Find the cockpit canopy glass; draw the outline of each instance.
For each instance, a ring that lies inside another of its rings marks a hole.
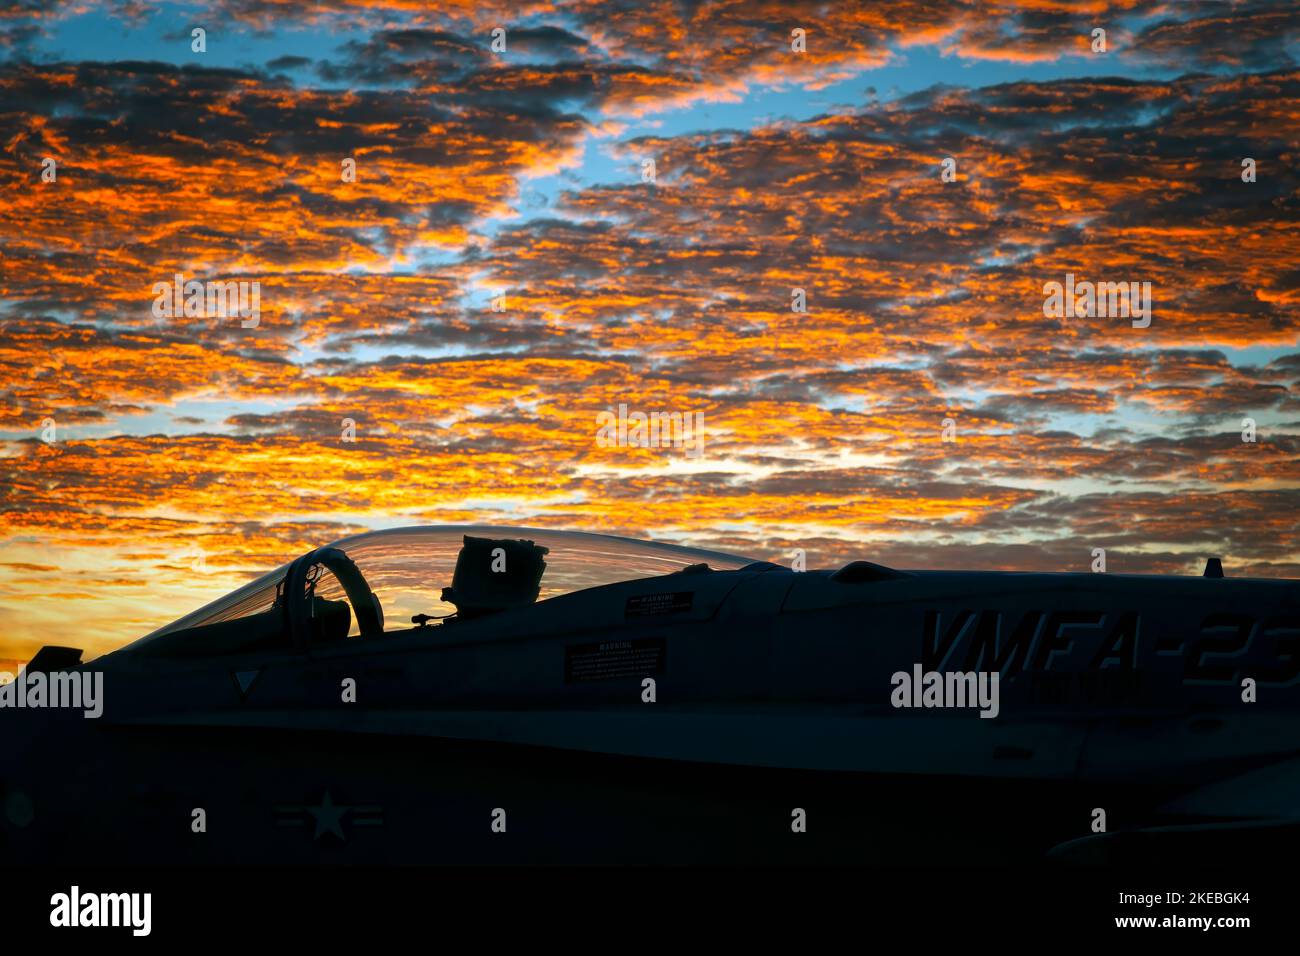
[[[425,613],[433,618],[449,617],[457,608],[442,600],[442,589],[450,585],[466,536],[531,541],[547,550],[537,601],[596,586],[661,575],[705,562],[713,570],[735,570],[753,563],[753,559],[735,555],[606,535],[536,529],[482,526],[439,526],[403,528],[364,533],[339,540],[329,546],[343,551],[355,563],[382,607],[386,630],[409,629],[412,616]],[[286,564],[141,639],[139,644],[177,631],[249,617],[272,609],[288,569]],[[332,601],[347,600],[341,584],[324,568],[314,587],[316,597]],[[357,614],[352,614],[349,637],[358,634]]]

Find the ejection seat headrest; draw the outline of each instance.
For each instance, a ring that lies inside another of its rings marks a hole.
[[[451,588],[443,588],[442,599],[455,605],[459,616],[467,618],[529,605],[535,602],[540,592],[540,581],[547,565],[543,558],[550,550],[529,540],[480,538],[466,535],[458,558]]]

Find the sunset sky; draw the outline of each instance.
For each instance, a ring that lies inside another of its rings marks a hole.
[[[801,547],[813,568],[863,558],[897,566],[1087,571],[1098,547],[1112,572],[1199,573],[1206,556],[1221,555],[1228,575],[1300,576],[1300,10],[1294,2],[799,2],[224,0],[208,3],[0,1],[0,670],[55,642],[100,653],[133,639],[311,547],[366,528],[478,522],[613,532],[787,561]],[[1150,327],[1113,317],[1046,318],[1043,285],[1072,275],[1092,281],[1152,283]],[[599,446],[596,416],[624,404],[631,410],[703,414],[705,450]],[[258,281],[261,320],[155,315],[153,286],[185,279]],[[791,311],[793,288],[805,290],[807,312]]]

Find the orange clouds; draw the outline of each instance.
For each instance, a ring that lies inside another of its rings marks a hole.
[[[762,88],[815,88],[930,43],[969,59],[1053,61],[1074,56],[1083,24],[1099,17],[1135,18],[1114,62],[1144,55],[1196,64],[1273,50],[1262,27],[1277,16],[1252,7],[1219,58],[1197,29],[1151,4],[1004,3],[982,17],[972,4],[565,4],[512,31],[520,56],[496,61],[477,37],[503,8],[321,3],[321,24],[352,16],[376,26],[340,37],[307,72],[90,62],[0,64],[0,291],[0,657],[24,659],[72,618],[95,615],[97,651],[132,638],[310,546],[374,524],[489,521],[648,534],[779,559],[798,546],[818,565],[865,557],[901,564],[1065,568],[1102,545],[1118,570],[1184,570],[1210,550],[1257,574],[1300,574],[1294,528],[1300,488],[1296,193],[1300,76],[1279,54],[1272,72],[1089,77],[935,88],[805,119],[765,120],[749,128],[628,137],[607,115],[661,113]],[[1045,318],[1043,285],[1069,273],[1094,281],[1148,281],[1156,291],[1150,328],[1104,317]],[[152,315],[152,285],[175,275],[260,282],[261,322]],[[598,446],[596,415],[617,407],[703,415],[706,452]],[[656,159],[657,183],[589,177],[598,144],[621,165]],[[240,18],[315,18],[317,5],[231,3]],[[525,211],[524,184],[550,174],[544,209]],[[790,29],[807,29],[808,54],[790,54]],[[44,157],[57,160],[57,181],[40,180]],[[1243,418],[1257,423],[1260,441],[1242,442]],[[1241,180],[1245,156],[1258,160],[1257,181]]]

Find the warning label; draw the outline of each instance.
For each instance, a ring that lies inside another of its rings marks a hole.
[[[668,592],[635,596],[628,598],[625,609],[625,616],[629,618],[666,615],[691,611],[693,604],[693,592]]]
[[[658,675],[663,673],[666,659],[666,640],[662,638],[648,638],[628,641],[616,641],[565,646],[565,683]]]

